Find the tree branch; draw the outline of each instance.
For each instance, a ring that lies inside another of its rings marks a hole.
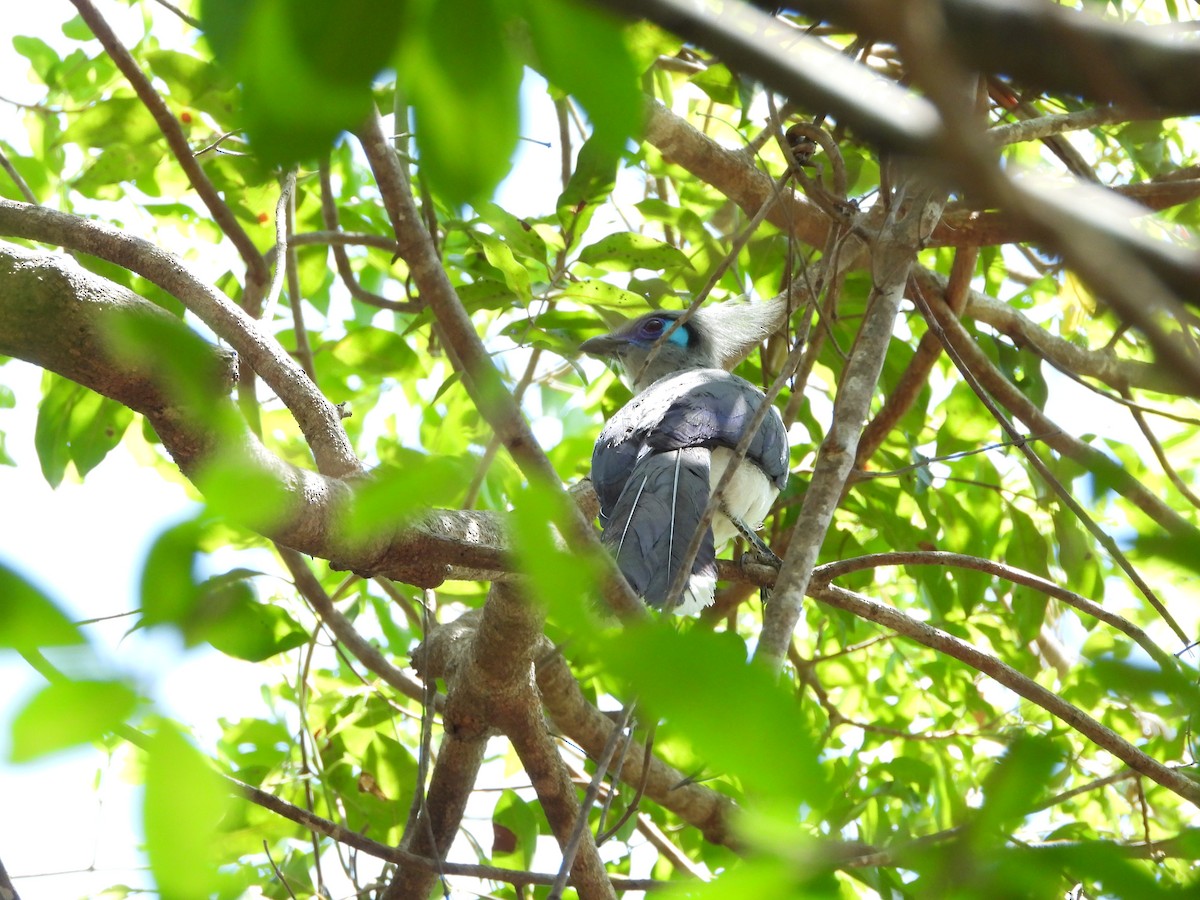
[[[833,585],[813,586],[810,595],[818,601],[887,627],[941,653],[948,655],[983,673],[1056,717],[1133,768],[1195,805],[1200,806],[1200,784],[1155,760],[1079,709],[997,659],[981,651],[962,640],[861,595]]]
[[[383,132],[378,115],[373,115],[360,129],[359,138],[376,178],[396,235],[400,255],[405,259],[425,305],[431,309],[440,335],[474,403],[526,477],[552,489],[561,489],[561,480],[537,442],[524,415],[504,383],[451,284],[431,239],[420,220],[407,179]],[[605,571],[603,591],[610,608],[623,617],[639,619],[649,615],[600,544],[595,531],[572,504],[565,504],[564,520],[556,523],[570,548],[599,560]]]
[[[913,183],[917,193],[908,212],[885,225],[874,243],[872,256],[875,282],[859,334],[838,386],[831,426],[818,452],[811,483],[805,495],[776,584],[772,603],[767,606],[755,657],[776,672],[781,669],[797,623],[813,566],[853,468],[858,444],[894,330],[895,321],[916,251],[940,213],[942,201]]]
[[[113,322],[126,318],[152,318],[160,327],[193,337],[185,324],[153,304],[82,269],[68,259],[0,243],[0,353],[28,360],[111,398],[146,416],[180,469],[203,489],[205,465],[217,459],[236,460],[241,471],[275,496],[274,520],[243,523],[278,543],[365,575],[382,575],[421,586],[435,586],[451,576],[468,580],[489,580],[510,570],[501,517],[495,513],[431,510],[365,540],[348,537],[344,522],[354,500],[351,483],[294,467],[268,451],[245,427],[227,396],[236,378],[235,362],[230,353],[212,347],[206,377],[197,372],[198,408],[180,400],[161,372],[114,349],[109,340]],[[231,424],[229,429],[213,429],[207,426],[215,418]],[[5,204],[0,200],[0,223],[5,217]]]
[[[332,477],[360,475],[362,468],[345,433],[338,411],[315,387],[298,364],[239,307],[214,288],[198,280],[178,259],[147,241],[111,227],[47,209],[0,199],[0,233],[53,244],[96,256],[135,272],[171,294],[238,352],[239,356],[257,372],[292,412],[312,451],[319,470]]]
[[[119,41],[115,34],[90,0],[71,0],[83,19],[130,84],[155,121],[188,179],[222,231],[232,242],[246,265],[249,285],[256,285],[258,294],[264,289],[270,277],[264,258],[206,175],[195,157],[179,123],[126,48]]]
[[[552,885],[555,874],[510,869],[486,865],[454,863],[434,859],[380,843],[302,808],[289,803],[261,789],[232,778],[226,778],[240,794],[252,802],[312,831],[373,857],[400,865],[436,872],[516,885]],[[612,885],[622,891],[640,891],[660,889],[667,886],[667,882],[650,879],[630,879],[613,876]]]
[[[941,551],[897,551],[869,555],[833,562],[817,567],[813,574],[813,584],[821,585],[848,573],[881,566],[935,565],[970,569],[983,572],[1016,584],[1032,588],[1061,601],[1125,634],[1141,647],[1167,671],[1177,671],[1174,658],[1152,641],[1142,629],[1120,616],[1105,609],[1097,603],[1037,575],[991,560],[960,554]]]

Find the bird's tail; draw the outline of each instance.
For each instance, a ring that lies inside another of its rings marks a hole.
[[[710,493],[710,452],[703,448],[686,448],[649,455],[637,463],[605,524],[603,541],[613,554],[621,570],[636,592],[652,606],[663,605],[699,524]],[[714,542],[711,528],[706,528],[684,594],[675,610],[684,614],[698,611],[712,601],[716,575]]]

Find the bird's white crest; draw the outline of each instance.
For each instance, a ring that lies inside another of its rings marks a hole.
[[[712,345],[714,356],[722,368],[730,371],[754,349],[783,326],[788,313],[786,297],[780,296],[761,303],[729,302],[701,307],[693,316],[703,328]]]

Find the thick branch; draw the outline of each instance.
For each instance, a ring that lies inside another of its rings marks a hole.
[[[737,849],[740,845],[734,833],[737,805],[729,797],[688,779],[685,774],[654,757],[650,757],[648,775],[644,769],[645,753],[643,744],[634,742],[624,755],[621,769],[615,773],[627,784],[638,787],[645,778],[645,795],[698,829],[708,841]],[[537,683],[548,712],[558,728],[593,759],[599,759],[616,726],[611,719],[586,700],[564,657],[546,641],[537,659]]]
[[[518,591],[514,584],[494,583],[484,608],[436,631],[414,655],[414,663],[423,678],[445,677],[448,691],[444,721],[448,733],[464,739],[499,728],[509,737],[533,783],[544,811],[561,846],[567,843],[579,812],[579,803],[568,774],[548,733],[534,685],[534,652],[543,641],[541,614]],[[613,893],[593,841],[584,841],[571,869],[572,881],[582,897],[610,897]],[[410,896],[423,896],[415,883],[407,887],[415,893],[388,892],[389,900]]]
[[[931,200],[922,190],[906,215],[886,225],[874,244],[873,263],[876,279],[866,315],[838,387],[831,426],[818,452],[813,477],[805,496],[777,582],[773,599],[765,611],[763,629],[755,656],[777,672],[782,666],[800,613],[808,582],[822,542],[840,502],[855,461],[857,447],[893,333],[897,315],[915,253],[941,209],[941,201]]]
[[[1200,68],[1200,45],[1179,38],[1164,29],[1118,21],[1085,11],[1032,0],[934,0],[929,15],[943,20],[946,30],[946,46],[967,66],[975,70],[1003,73],[1048,90],[1056,90],[1101,102],[1168,109],[1179,114],[1200,113],[1200,83],[1178,74]],[[796,0],[787,4],[815,18],[844,24],[883,39],[896,39],[897,34],[886,26],[890,17],[879,15],[880,0]]]
[[[294,416],[313,453],[319,469],[328,476],[343,477],[359,474],[362,468],[345,433],[338,411],[317,389],[293,358],[249,316],[220,292],[197,279],[178,259],[147,241],[111,227],[51,210],[0,199],[0,233],[53,244],[99,257],[145,277],[177,299],[238,352],[239,356],[272,388]]]
[[[656,148],[667,162],[683,167],[690,173],[716,188],[751,216],[755,216],[779,189],[773,178],[760,170],[746,156],[724,148],[656,101],[648,100],[646,104],[646,128],[644,140]],[[785,187],[780,198],[767,211],[766,220],[810,246],[823,247],[826,243],[831,224],[827,215],[814,204]]]
[[[152,318],[163,328],[178,329],[182,338],[191,336],[185,324],[151,303],[78,267],[71,259],[0,244],[0,352],[39,365],[113,399],[146,416],[183,473],[203,486],[206,465],[218,459],[233,460],[266,491],[268,484],[278,504],[274,521],[246,523],[276,542],[365,575],[381,575],[423,586],[434,586],[449,577],[486,581],[508,570],[501,520],[495,513],[434,510],[368,540],[349,540],[343,523],[354,498],[350,483],[291,466],[271,453],[240,423],[227,395],[237,373],[230,353],[212,347],[206,382],[199,372],[195,383],[203,410],[183,405],[160,373],[126,353],[115,352],[108,339],[114,322],[131,317]],[[232,424],[228,430],[207,427],[215,418]],[[0,203],[0,222],[6,212]]]

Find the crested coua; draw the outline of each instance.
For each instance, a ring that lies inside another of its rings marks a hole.
[[[782,299],[756,305],[729,303],[700,309],[662,340],[683,313],[677,310],[648,313],[613,332],[584,342],[580,351],[615,361],[635,396],[607,422],[595,444],[591,475],[600,503],[601,537],[634,590],[652,606],[663,605],[710,498],[765,398],[763,391],[729,371],[781,325],[787,312]],[[718,504],[710,526],[706,530],[676,612],[695,613],[712,602],[716,580],[715,551],[738,533],[762,545],[754,533],[786,482],[789,466],[787,433],[777,409],[768,410]]]

